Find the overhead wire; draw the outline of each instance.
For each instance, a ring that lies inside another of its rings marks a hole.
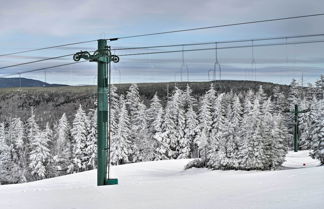
[[[321,33],[317,34],[309,34],[290,36],[282,36],[263,38],[247,39],[235,40],[221,41],[217,41],[218,44],[224,44],[233,43],[244,42],[259,41],[267,41],[283,39],[288,39],[305,38],[316,37],[320,36],[324,36],[324,33]],[[207,42],[187,43],[178,44],[160,45],[147,46],[139,47],[119,48],[114,48],[112,49],[116,51],[127,50],[137,50],[144,49],[163,48],[167,48],[178,47],[187,46],[206,45],[210,45],[215,43],[215,41],[211,42]]]
[[[256,47],[260,47],[273,46],[286,45],[284,44],[291,45],[305,44],[316,43],[323,43],[324,41],[324,40],[316,40],[312,41],[303,41],[295,42],[281,43],[277,43],[259,44],[253,46]],[[175,53],[181,52],[183,51],[181,50],[171,50],[167,51],[163,51],[147,52],[134,53],[122,54],[117,55],[121,57],[126,56],[136,56],[141,55],[156,54]],[[240,45],[238,46],[234,46],[218,47],[218,50],[231,49],[245,48],[249,48],[252,46],[250,45]],[[215,48],[213,47],[211,48],[205,48],[187,49],[183,50],[184,52],[188,52],[201,51],[215,50]]]
[[[80,61],[78,62],[67,63],[63,64],[57,65],[47,67],[39,68],[25,71],[15,72],[17,73],[6,74],[2,76],[0,76],[0,77],[4,78],[5,77],[16,75],[18,75],[34,72],[41,71],[49,69],[56,68],[60,67],[67,66],[80,63],[84,62],[88,62],[86,61]]]
[[[245,22],[233,23],[217,25],[202,27],[191,28],[187,29],[173,30],[160,32],[150,33],[141,34],[126,36],[122,36],[110,39],[106,39],[109,40],[115,40],[126,39],[142,37],[150,36],[161,35],[176,33],[193,31],[202,30],[212,29],[216,28],[229,27],[242,25],[253,24],[269,22],[279,21],[295,19],[306,18],[312,17],[323,16],[324,14],[324,13],[316,13],[318,14],[313,14],[296,16],[284,17],[267,19],[250,21]]]
[[[59,56],[51,57],[38,60],[32,61],[21,63],[16,64],[12,65],[4,66],[5,67],[0,67],[0,70],[3,69],[14,67],[20,66],[23,65],[31,64],[45,61],[53,60],[66,57],[75,55],[73,54],[66,54],[68,55],[63,55]]]
[[[296,16],[284,17],[267,19],[250,21],[244,22],[233,23],[217,25],[202,27],[191,28],[187,29],[173,30],[160,32],[150,33],[140,34],[127,36],[123,36],[112,38],[104,39],[107,40],[112,41],[116,41],[122,39],[126,39],[142,37],[150,36],[161,35],[176,33],[193,31],[202,30],[225,27],[229,27],[243,25],[270,22],[288,20],[313,17],[324,16],[324,13],[317,13],[315,14],[302,15]],[[98,40],[87,40],[89,41],[84,41],[68,43],[64,44],[56,45],[45,47],[26,50],[2,54],[0,54],[0,57],[19,54],[44,50],[62,47],[80,44],[88,43],[93,42]]]
[[[8,56],[13,55],[25,53],[38,51],[50,49],[62,47],[67,46],[81,44],[93,42],[98,40],[90,40],[88,41],[74,42],[65,44],[49,46],[47,47],[38,48],[27,50],[20,51],[9,53],[4,54],[0,54],[0,57]]]
[[[202,48],[194,49],[174,50],[167,51],[147,52],[138,53],[124,54],[119,55],[117,56],[123,57],[132,56],[136,56],[154,54],[161,54],[174,53],[185,52],[204,51],[215,50],[215,46],[211,48]],[[254,47],[266,47],[270,46],[289,45],[309,44],[314,43],[324,43],[324,40],[312,40],[314,41],[309,41],[289,42],[278,43],[260,44],[254,44],[253,48]],[[26,73],[39,71],[54,68],[61,67],[69,65],[78,64],[76,63],[87,62],[85,61],[79,61],[81,62],[76,62],[58,65],[41,68],[26,71],[16,72],[18,73],[7,74],[4,76],[10,76],[20,74],[24,74]],[[233,49],[245,48],[249,48],[252,46],[250,45],[241,45],[237,46],[217,47],[218,50]]]
[[[285,40],[289,39],[306,38],[324,36],[324,33],[320,33],[318,34],[309,34],[290,36],[281,36],[264,38],[248,39],[235,40],[221,41],[217,41],[218,44],[239,43],[240,42],[248,42],[255,41],[253,42],[262,41],[267,41],[285,39]],[[162,48],[166,48],[191,46],[208,45],[215,44],[215,40],[214,42],[201,42],[193,43],[179,44],[163,45],[147,46],[141,47],[121,48],[113,48],[112,50],[116,51],[121,50],[136,50],[143,49]],[[73,54],[67,54],[65,55],[50,57],[46,58],[17,64],[0,67],[0,70],[3,69],[20,66],[23,65],[32,64],[45,61],[58,59],[70,56],[73,56]],[[89,51],[92,52],[94,51]]]

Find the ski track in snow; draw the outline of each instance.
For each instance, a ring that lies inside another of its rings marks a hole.
[[[207,209],[211,208],[224,209],[305,209],[319,209],[324,208],[324,166],[318,166],[319,162],[310,158],[307,151],[303,151],[296,153],[290,152],[284,165],[289,168],[307,167],[302,169],[287,169],[276,171],[212,171],[205,169],[197,169],[183,170],[184,166],[191,160],[172,160],[131,164],[112,167],[112,176],[119,178],[119,185],[96,187],[96,170],[23,184],[0,186],[0,209],[14,208],[25,209],[127,209],[135,208],[142,209],[164,209],[169,208],[182,209]]]

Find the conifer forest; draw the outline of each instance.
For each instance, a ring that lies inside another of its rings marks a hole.
[[[267,170],[280,169],[286,154],[293,147],[292,128],[293,115],[286,112],[298,103],[300,109],[306,109],[310,111],[299,115],[299,149],[303,150],[310,149],[312,157],[324,163],[324,102],[323,98],[324,84],[324,75],[316,83],[307,87],[301,87],[296,80],[292,81],[285,92],[279,85],[266,92],[261,84],[255,89],[231,89],[227,91],[220,91],[216,83],[211,82],[208,89],[200,94],[194,94],[190,84],[175,87],[165,98],[158,97],[158,92],[149,97],[135,84],[130,85],[128,89],[121,93],[115,85],[111,86],[110,105],[110,164],[115,165],[146,161],[194,158],[186,167],[205,167],[210,169],[233,170]],[[28,108],[28,117],[5,117],[0,123],[0,184],[8,184],[32,181],[95,169],[96,165],[96,136],[97,132],[96,103],[90,108],[80,105],[76,111],[61,114],[57,120],[40,120],[42,114],[35,114],[37,107]]]

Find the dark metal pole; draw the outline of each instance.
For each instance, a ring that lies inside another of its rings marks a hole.
[[[97,141],[98,166],[97,173],[97,186],[105,185],[106,178],[107,174],[107,151],[108,151],[107,143],[108,113],[108,103],[107,95],[108,91],[107,87],[108,81],[107,74],[107,63],[105,62],[98,61],[98,80],[97,93],[98,97],[97,114],[97,127],[98,133],[97,131],[98,136]],[[107,40],[98,40],[98,53],[104,52],[107,46]]]
[[[109,112],[108,95],[110,95],[109,87],[110,71],[110,67],[109,63],[112,61],[116,63],[119,62],[119,57],[115,55],[111,55],[110,49],[107,45],[107,41],[103,39],[98,40],[98,50],[92,55],[86,51],[82,51],[74,54],[73,59],[76,61],[80,61],[81,58],[88,60],[91,62],[98,62],[98,70],[97,93],[98,98],[97,113],[97,173],[97,186],[105,185],[118,184],[118,179],[109,179],[109,169],[108,165],[110,161],[109,156],[110,151],[109,148]]]
[[[298,144],[298,131],[299,133],[298,128],[299,128],[298,125],[298,106],[299,105],[295,104],[294,115],[295,126],[294,127],[294,152],[297,152],[299,147]]]

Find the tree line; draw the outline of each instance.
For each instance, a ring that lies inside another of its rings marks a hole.
[[[296,81],[292,81],[288,98],[277,88],[273,89],[273,96],[269,97],[264,91],[261,85],[258,91],[252,90],[237,92],[218,93],[212,83],[204,95],[197,98],[193,95],[189,84],[183,89],[175,88],[164,106],[156,93],[147,106],[142,99],[138,86],[133,83],[125,94],[119,94],[116,87],[112,85],[110,97],[110,162],[114,165],[137,162],[170,159],[199,158],[186,167],[207,167],[213,169],[237,169],[250,170],[254,169],[263,170],[276,169],[283,163],[285,155],[292,141],[289,124],[290,116],[282,112],[296,102],[306,108],[310,106],[313,110],[305,114],[300,118],[301,136],[301,147],[305,149],[312,149],[312,157],[320,159],[323,164],[324,140],[324,108],[323,101],[318,92],[321,80],[324,81],[323,76],[314,89],[314,96],[310,97],[303,94]],[[94,169],[96,165],[96,110],[92,109],[85,111],[81,104],[74,117],[73,121],[69,122],[65,113],[53,124],[47,123],[44,128],[40,128],[36,121],[36,117],[32,107],[29,118],[24,122],[19,118],[12,118],[8,121],[0,123],[0,183],[14,183],[32,181],[66,174]]]

